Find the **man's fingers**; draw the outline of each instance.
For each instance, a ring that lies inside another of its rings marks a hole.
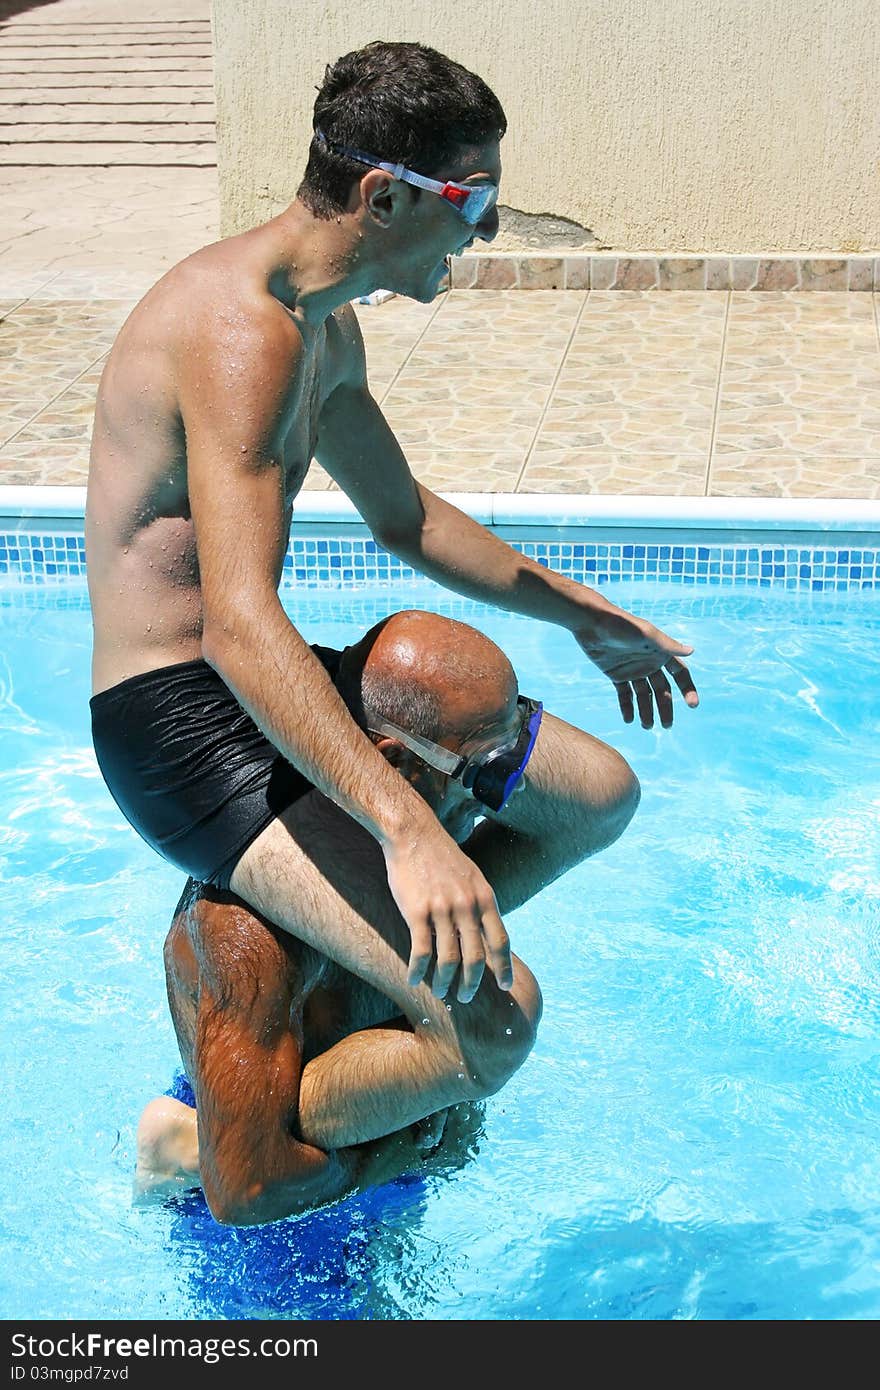
[[[640,720],[642,728],[652,728],[654,721],[654,710],[651,686],[646,678],[642,678],[633,682]]]
[[[683,695],[688,706],[695,707],[699,704],[699,697],[688,667],[674,656],[665,665],[665,669],[671,674],[676,684]]]
[[[431,914],[436,946],[436,960],[431,983],[431,991],[435,998],[444,998],[454,977],[461,964],[461,955],[458,932],[449,911],[436,911]]]
[[[621,713],[625,722],[632,723],[636,706],[642,728],[652,728],[654,724],[654,708],[655,700],[662,728],[672,727],[674,712],[672,689],[661,668],[646,677],[636,679],[630,682],[615,682]],[[693,680],[687,667],[676,657],[672,657],[665,664],[665,670],[669,672],[689,707],[697,707],[699,699]]]
[[[662,671],[657,671],[648,678],[653,692],[662,728],[670,728],[673,723],[674,712],[671,686]]]
[[[632,688],[628,682],[615,682],[618,699],[621,712],[624,722],[628,723],[632,723],[634,718],[634,709]]]
[[[488,963],[499,987],[503,990],[509,990],[513,984],[513,970],[510,939],[494,903],[491,907],[484,909],[482,916],[482,930],[485,941]]]
[[[486,947],[477,914],[471,914],[461,925],[459,933],[462,965],[456,996],[459,1002],[468,1003],[475,995],[482,981],[486,964]]]
[[[408,964],[407,981],[410,986],[418,986],[424,979],[434,955],[434,940],[430,925],[426,921],[419,925],[410,924],[411,942],[411,951]]]

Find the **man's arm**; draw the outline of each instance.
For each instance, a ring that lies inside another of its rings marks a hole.
[[[561,626],[570,631],[584,652],[615,683],[623,719],[631,723],[637,705],[642,725],[651,726],[655,701],[664,728],[672,722],[672,692],[663,670],[669,671],[690,706],[698,704],[697,692],[682,659],[693,650],[606,600],[601,594],[532,561],[414,479],[399,444],[369,390],[358,336],[349,328],[353,369],[323,407],[315,456],[353,502],[378,542],[397,556],[450,589],[501,608]]]
[[[196,895],[189,902],[187,936],[194,945],[198,976],[194,1038],[178,1034],[197,1101],[196,1110],[166,1095],[148,1103],[138,1124],[137,1199],[166,1194],[199,1182],[214,1218],[225,1224],[248,1225],[272,1221],[322,1205],[368,1185],[378,1185],[423,1164],[426,1138],[439,1138],[444,1116],[433,1117],[433,1125],[413,1126],[371,1142],[327,1153],[296,1138],[303,1048],[298,1021],[291,1022],[291,1007],[301,985],[280,933],[237,902]],[[172,963],[165,966],[172,1017],[184,1017],[175,993],[181,987]]]
[[[277,931],[241,905],[201,898],[188,910],[198,916],[189,931],[198,967],[198,999],[192,1054],[187,1060],[196,1101],[199,1177],[210,1210],[218,1221],[239,1225],[271,1221],[337,1198],[355,1185],[356,1156],[349,1152],[327,1153],[296,1138],[303,1042],[290,1025],[296,975]],[[169,1000],[174,1015],[174,975],[168,971]]]
[[[275,303],[203,328],[178,366],[180,407],[186,438],[189,497],[196,539],[203,610],[202,652],[269,740],[325,794],[371,833],[383,849],[391,893],[411,933],[409,982],[419,985],[437,955],[431,989],[441,998],[460,969],[466,997],[473,997],[487,962],[502,989],[512,987],[511,947],[490,886],[477,866],[459,849],[415,790],[388,763],[354,721],[324,669],[284,611],[278,592],[278,575],[288,536],[289,506],[285,491],[283,446],[303,393],[308,351],[297,324]]]

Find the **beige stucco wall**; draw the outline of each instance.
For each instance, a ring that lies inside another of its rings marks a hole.
[[[426,41],[480,73],[499,95],[508,117],[502,202],[521,211],[567,217],[592,230],[602,247],[626,250],[758,252],[874,250],[880,247],[880,3],[876,0],[515,0],[483,0],[475,6],[447,0],[213,0],[221,215],[224,235],[273,215],[292,199],[305,161],[315,89],[329,60],[374,38]]]

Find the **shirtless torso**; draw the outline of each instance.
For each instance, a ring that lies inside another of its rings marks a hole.
[[[514,954],[498,905],[509,911],[622,833],[638,802],[638,781],[616,752],[546,711],[519,795],[485,818],[463,848],[357,723],[325,666],[291,622],[278,591],[295,499],[313,455],[345,494],[374,540],[419,572],[457,593],[564,629],[614,686],[624,721],[672,723],[670,673],[688,705],[697,705],[696,689],[682,660],[692,649],[612,604],[601,594],[530,559],[417,480],[368,386],[361,338],[351,301],[381,286],[424,304],[436,298],[448,256],[497,233],[503,113],[487,88],[443,56],[415,45],[371,45],[329,69],[315,111],[380,117],[355,152],[317,133],[309,160],[325,157],[327,182],[260,227],[203,249],[166,275],[131,314],[110,354],[99,388],[87,501],[86,552],[94,627],[93,738],[110,790],[143,837],[187,874],[231,892],[254,913],[384,996],[408,1028],[359,1028],[312,1060],[296,1103],[302,1140],[324,1153],[373,1140],[502,1087],[531,1051],[541,1007],[535,979]],[[381,113],[394,109],[404,145],[420,119],[425,151],[422,171],[372,161],[390,140]],[[254,1193],[236,1191],[222,1209],[234,1219],[253,1219]],[[485,712],[458,733],[459,744],[487,737]],[[440,155],[436,106],[449,139]]]
[[[191,510],[183,403],[189,394],[218,389],[217,365],[211,345],[225,344],[226,408],[231,421],[254,403],[235,399],[242,354],[253,351],[254,324],[265,325],[267,341],[285,342],[291,366],[284,400],[274,403],[278,428],[277,448],[283,481],[283,526],[275,537],[274,566],[277,584],[287,544],[293,501],[302,486],[315,448],[322,405],[344,378],[363,365],[359,330],[353,309],[344,305],[313,329],[273,293],[264,271],[263,228],[204,248],[167,273],[138,304],[123,327],[106,362],[98,394],[92,445],[86,527],[90,592],[95,621],[92,686],[95,693],[142,672],[201,657],[203,620],[195,532]]]

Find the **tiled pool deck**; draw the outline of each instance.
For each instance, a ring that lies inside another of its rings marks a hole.
[[[695,270],[667,275],[627,260],[575,281],[588,289],[454,288],[426,307],[400,298],[356,309],[364,329],[372,387],[418,478],[444,492],[726,498],[880,499],[880,259],[873,253],[856,263],[839,262],[827,280],[812,266],[806,284],[836,284],[845,270],[850,289],[744,290],[756,277],[720,279],[705,271],[704,281],[734,288],[611,289],[603,284],[691,283]],[[169,265],[217,236],[216,174],[210,140],[194,156],[186,122],[213,122],[208,0],[147,0],[136,21],[114,0],[57,0],[16,14],[3,26],[0,62],[6,195],[0,202],[0,485],[84,485],[92,414],[104,358],[130,308]],[[509,283],[509,264],[484,256],[482,278],[466,258],[456,264],[456,279]],[[166,123],[152,134],[160,143],[136,143],[131,112]],[[102,122],[91,136],[66,85],[76,81],[75,98],[94,103]],[[335,485],[314,465],[305,487],[329,495]],[[171,74],[159,38],[185,44]],[[766,266],[763,283],[787,284],[779,266]]]
[[[397,298],[356,309],[364,331],[372,387],[417,476],[432,488],[448,492],[638,494],[714,497],[880,498],[880,295],[859,292],[539,291],[452,290],[427,306]],[[83,485],[87,478],[91,415],[104,358],[131,306],[155,276],[138,280],[130,273],[65,270],[48,273],[3,271],[0,266],[0,473],[4,484]],[[305,484],[312,491],[335,486],[315,464]]]

